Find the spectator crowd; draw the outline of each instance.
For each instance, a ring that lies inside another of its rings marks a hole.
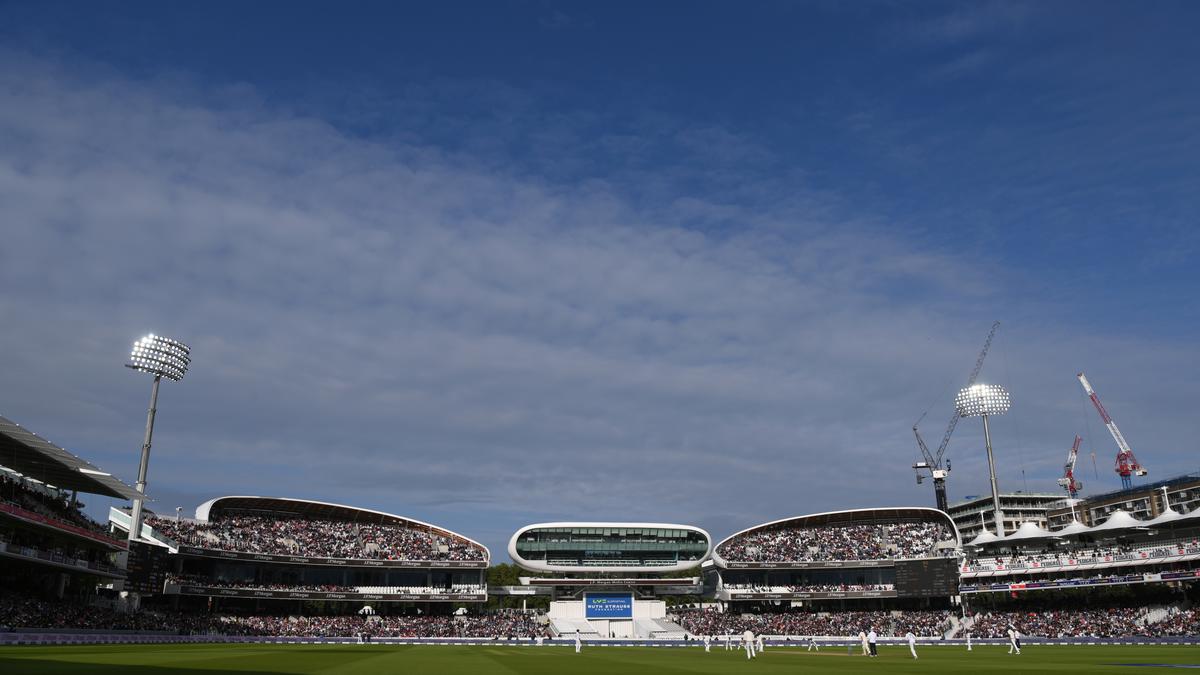
[[[382,616],[328,615],[310,616],[217,614],[211,615],[145,611],[125,613],[108,608],[61,602],[51,602],[7,593],[0,595],[0,631],[16,628],[80,629],[246,636],[349,637],[368,635],[379,637],[534,637],[545,634],[545,629],[534,614],[511,611],[459,616]]]
[[[856,636],[860,631],[867,632],[873,629],[880,635],[902,636],[909,629],[919,636],[941,637],[950,625],[950,613],[946,611],[910,611],[898,615],[888,611],[848,611],[832,613],[819,613],[804,611],[746,614],[708,610],[688,610],[677,612],[677,622],[694,635],[717,635],[740,634],[749,629],[756,634],[798,636]]]
[[[749,532],[735,537],[721,546],[717,553],[727,561],[750,562],[792,562],[826,560],[866,560],[918,558],[936,555],[938,543],[953,541],[953,536],[947,524],[937,522],[908,522],[904,523],[876,523],[815,527],[783,527]]]
[[[82,504],[73,503],[59,491],[26,482],[24,479],[16,478],[0,473],[0,500],[26,510],[31,511],[47,518],[53,519],[88,530],[111,539],[110,535],[104,526],[90,518],[81,511]]]
[[[157,517],[147,520],[151,526],[168,538],[180,544],[210,549],[277,555],[357,559],[415,560],[485,560],[483,548],[466,541],[396,524],[367,524],[333,520],[255,516],[222,516],[208,523]]]

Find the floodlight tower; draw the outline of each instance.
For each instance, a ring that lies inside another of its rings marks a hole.
[[[130,542],[135,541],[140,533],[149,459],[159,386],[162,377],[179,382],[186,373],[190,363],[190,348],[184,343],[168,338],[150,334],[134,343],[127,367],[154,376],[136,487],[138,495],[133,501],[128,538]]]
[[[961,390],[955,398],[955,407],[960,417],[982,417],[983,424],[997,534],[1000,538],[1004,536],[1003,515],[1001,508],[993,455],[988,418],[993,415],[1002,415],[1010,409],[1010,400],[1008,392],[1002,386],[987,384],[975,384]]]

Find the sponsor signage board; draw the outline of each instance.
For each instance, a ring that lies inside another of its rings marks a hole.
[[[585,618],[592,619],[607,619],[632,618],[633,602],[633,597],[631,593],[599,593],[585,595]]]

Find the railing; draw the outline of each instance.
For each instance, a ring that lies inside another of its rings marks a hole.
[[[116,576],[124,576],[125,571],[115,566],[75,558],[52,551],[0,541],[0,553],[5,553],[11,556],[52,563],[64,567],[74,568],[80,571],[91,571]]]
[[[95,541],[116,548],[126,548],[126,543],[92,530],[61,519],[51,517],[26,509],[11,503],[0,502],[0,511],[7,513],[19,519],[50,527]]]

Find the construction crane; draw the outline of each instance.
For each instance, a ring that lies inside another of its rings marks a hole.
[[[945,480],[951,468],[950,462],[946,460],[943,467],[943,459],[951,437],[955,431],[959,418],[956,410],[949,423],[936,453],[930,451],[919,432],[918,426],[924,417],[924,412],[912,428],[924,461],[915,462],[912,467],[916,473],[918,484],[922,484],[926,471],[933,477],[936,503],[939,510],[946,511],[948,506],[946,494]],[[968,379],[967,386],[973,385],[981,370],[1000,322],[995,320],[989,331],[982,349]]]
[[[1064,474],[1062,478],[1058,479],[1057,483],[1066,490],[1070,498],[1076,498],[1082,487],[1081,481],[1077,480],[1074,473],[1079,450],[1082,440],[1080,436],[1076,435],[1072,446],[1069,452],[1067,460],[1064,466]]]
[[[1123,437],[1115,422],[1107,412],[1082,371],[1077,376],[1084,390],[1092,402],[1115,441],[1118,447],[1114,470],[1121,478],[1123,489],[1128,489],[1132,487],[1132,476],[1145,476],[1148,472],[1138,461],[1129,445]]]

